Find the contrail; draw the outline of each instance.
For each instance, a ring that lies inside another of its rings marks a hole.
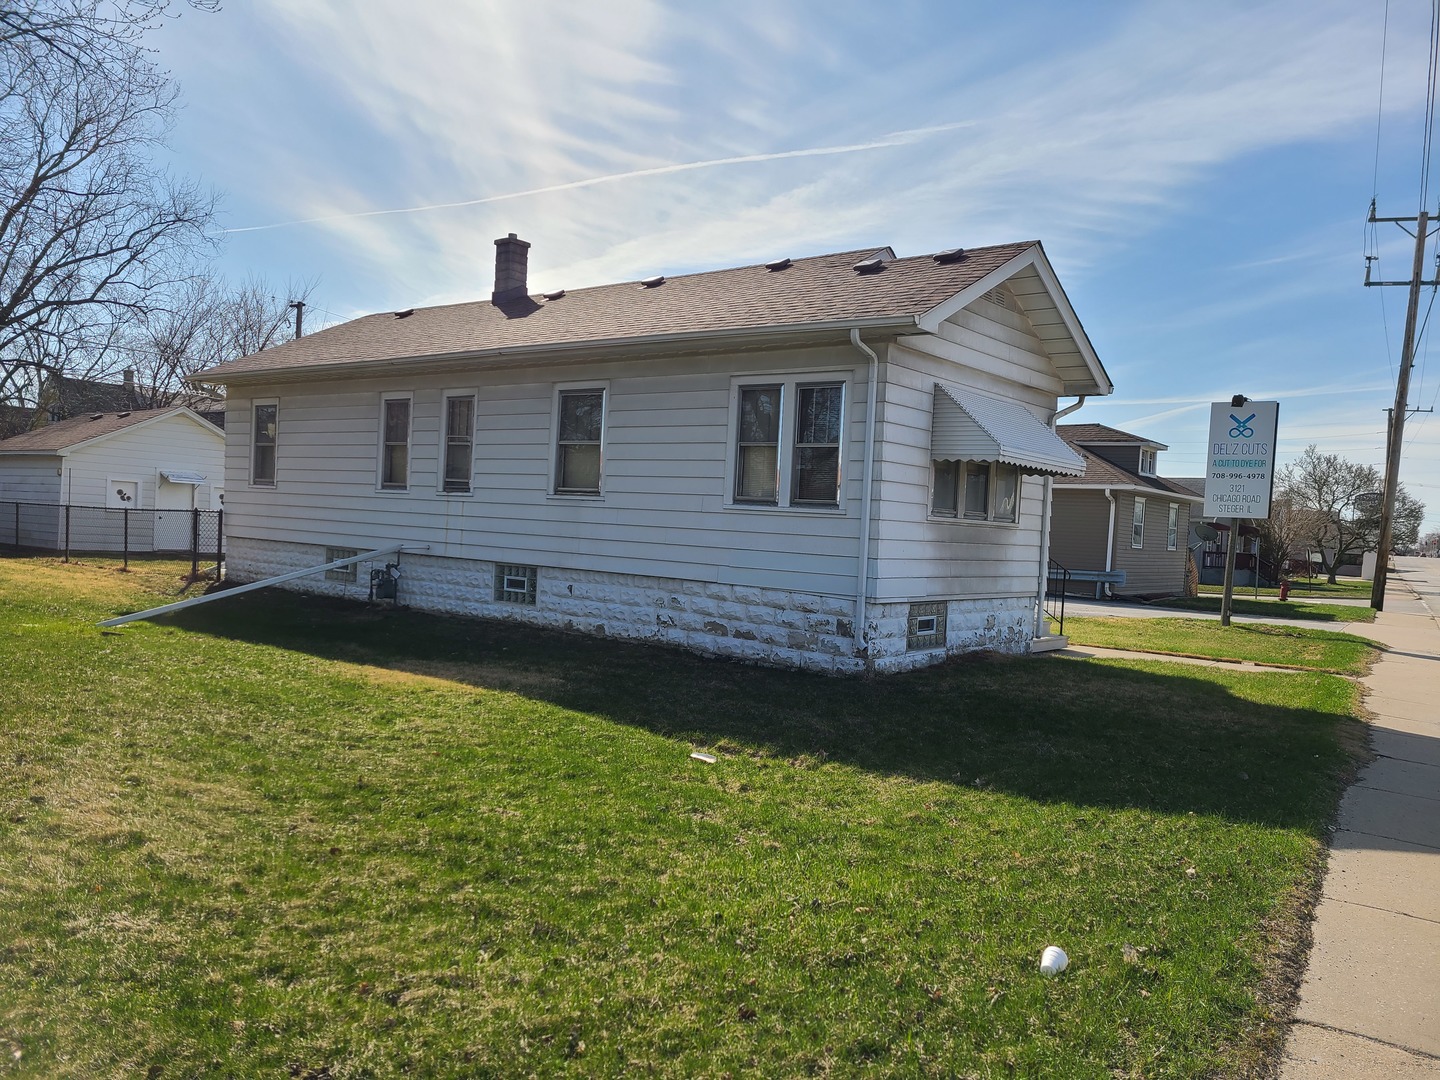
[[[260,225],[224,229],[224,233],[242,233],[360,218],[416,213],[481,205],[645,177],[731,165],[755,163],[786,159],[846,154],[909,144],[941,132],[972,126],[972,122],[961,122],[892,133],[878,140],[870,142],[728,157],[673,164],[593,177],[520,191],[467,200],[410,207],[341,213]]]

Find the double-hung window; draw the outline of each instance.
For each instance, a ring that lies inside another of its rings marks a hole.
[[[1018,520],[1019,471],[1017,466],[996,462],[938,460],[933,462],[934,480],[931,509],[932,515],[967,521],[1013,523]]]
[[[404,490],[408,488],[411,420],[411,399],[407,397],[383,397],[381,405],[382,442],[380,472],[380,487],[385,490]]]
[[[1139,456],[1139,472],[1143,475],[1153,476],[1156,472],[1156,450],[1149,448],[1141,448]]]
[[[1178,527],[1179,505],[1171,503],[1168,508],[1167,529],[1167,550],[1172,551],[1178,550]]]
[[[1135,497],[1132,521],[1132,528],[1131,547],[1138,549],[1144,547],[1144,532],[1146,501],[1143,497]]]
[[[735,411],[732,503],[736,505],[832,509],[839,508],[845,393],[844,381],[813,382],[789,379],[735,384]]]
[[[559,391],[556,462],[554,492],[558,495],[599,495],[601,491],[602,463],[602,439],[604,419],[605,393],[603,387]]]
[[[276,474],[276,455],[278,412],[278,402],[255,403],[253,410],[251,484],[263,486],[274,486]]]
[[[475,394],[452,394],[444,397],[444,446],[442,490],[448,493],[467,493],[471,492],[475,409]]]

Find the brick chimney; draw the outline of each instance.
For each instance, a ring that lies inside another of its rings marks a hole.
[[[123,371],[123,390],[127,408],[134,409],[138,407],[134,369],[128,368]]]
[[[518,239],[516,234],[512,232],[507,237],[495,240],[496,255],[494,289],[491,302],[497,304],[523,298],[528,295],[527,280],[529,242]]]

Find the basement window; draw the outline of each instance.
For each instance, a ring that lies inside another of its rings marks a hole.
[[[357,579],[358,563],[352,563],[347,566],[325,571],[324,578],[328,581],[346,583],[356,583]],[[359,550],[354,548],[326,547],[325,559],[327,563],[354,557],[360,554]]]
[[[944,647],[946,639],[946,602],[913,602],[909,607],[907,633],[907,650],[911,651]]]
[[[495,580],[494,597],[497,602],[517,603],[532,606],[536,605],[536,597],[538,572],[536,567],[519,565],[497,565],[495,569]]]

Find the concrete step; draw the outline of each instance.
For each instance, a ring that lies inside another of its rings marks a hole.
[[[1048,635],[1041,637],[1033,638],[1030,645],[1030,654],[1038,654],[1066,649],[1070,643],[1068,637],[1061,635]]]

